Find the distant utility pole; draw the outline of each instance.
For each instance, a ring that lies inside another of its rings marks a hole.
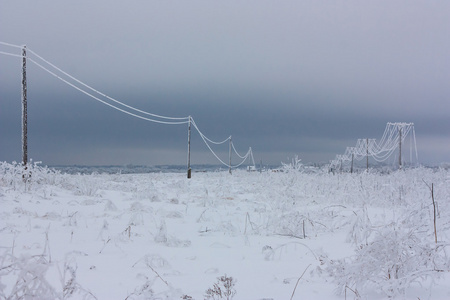
[[[26,46],[24,46],[22,50],[22,163],[26,170],[26,168],[28,159],[27,138],[27,91],[26,68]]]
[[[352,152],[351,167],[351,173],[353,173],[353,169],[354,157],[354,153]]]
[[[232,143],[231,145],[232,141],[232,137],[230,135],[229,140],[229,173],[232,174],[231,165],[231,153]]]
[[[366,146],[367,144],[366,151],[366,165],[367,171],[368,173],[369,165],[369,140],[367,137],[366,142]]]
[[[191,177],[190,157],[190,149],[191,131],[191,116],[189,116],[188,129],[188,153],[187,172],[187,178],[190,179]]]
[[[402,151],[402,147],[401,149],[402,145],[401,143],[402,141],[402,127],[399,127],[399,169],[402,169],[402,156],[401,158]]]

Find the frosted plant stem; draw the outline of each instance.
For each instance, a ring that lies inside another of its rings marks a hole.
[[[295,292],[299,282],[304,275],[307,270],[311,265],[310,263],[305,269],[300,277],[299,277],[295,286],[292,294],[290,300],[292,300],[294,296]]]

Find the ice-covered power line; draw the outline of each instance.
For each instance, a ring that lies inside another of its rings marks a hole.
[[[253,155],[251,147],[249,149],[246,154],[246,155],[242,156],[238,155],[242,160],[241,162],[235,165],[232,165],[222,160],[215,151],[214,151],[209,143],[216,144],[214,145],[219,145],[223,144],[231,139],[231,136],[226,139],[226,140],[219,142],[213,141],[207,138],[200,130],[197,125],[195,121],[191,117],[191,123],[193,126],[197,131],[207,147],[220,163],[225,166],[229,168],[237,168],[243,164],[247,159],[247,158],[251,157],[254,165],[254,162]],[[234,149],[234,145],[232,142],[231,144]]]
[[[32,50],[27,48],[28,53],[32,54],[38,59],[34,59],[28,56],[27,59],[46,72],[70,86],[99,102],[124,113],[144,120],[162,124],[178,125],[188,123],[188,117],[169,117],[155,114],[138,109],[117,100],[95,89],[71,75],[42,57]],[[135,113],[128,111],[108,102],[104,99],[99,99],[100,96],[122,106],[135,112]],[[18,48],[24,47],[3,42],[0,43],[2,45]],[[22,56],[9,53],[3,53],[5,54],[22,58]],[[99,96],[96,96],[90,92],[82,88],[83,87],[99,95]],[[54,71],[50,70],[49,68],[44,66],[44,63],[54,69]],[[153,117],[155,118],[150,118],[139,115],[137,113]],[[73,81],[82,86],[81,88],[69,80]],[[62,75],[68,77],[68,79],[62,77]],[[38,62],[39,59],[42,62]],[[170,120],[168,121],[162,121],[164,120]]]
[[[15,57],[22,58],[22,55],[12,53],[1,51],[0,50],[0,54],[11,56]]]
[[[112,108],[137,118],[156,123],[164,124],[169,125],[175,125],[184,124],[188,123],[188,120],[184,121],[165,121],[154,119],[149,118],[142,116],[136,114],[116,106],[103,100],[96,96],[86,91],[63,78],[46,68],[42,65],[34,60],[35,59],[28,58],[28,59],[42,69],[55,77],[65,83],[86,95]]]
[[[117,100],[97,90],[81,81],[67,73],[62,70],[53,64],[43,58],[42,57],[31,50],[28,51],[40,59],[44,62],[63,74],[85,87],[98,94],[114,102],[132,110],[142,113],[146,115],[163,119],[176,120],[186,120],[186,124],[189,117],[169,117],[155,114],[151,113],[135,108]]]
[[[11,47],[21,49],[24,47],[22,46],[13,44],[5,42],[0,41],[0,45],[8,46]]]
[[[413,149],[415,152],[415,159],[418,164],[418,158],[414,124],[410,123],[398,122],[394,123],[388,122],[381,139],[377,142],[376,139],[358,139],[355,147],[348,147],[343,155],[337,155],[335,159],[330,161],[330,169],[337,169],[350,162],[353,167],[353,161],[358,160],[359,161],[366,158],[367,162],[367,169],[369,156],[378,162],[383,162],[390,158],[398,149],[399,153],[398,157],[399,161],[399,168],[402,168],[402,159],[401,155],[402,151],[401,146],[409,135],[410,139],[410,162],[413,163]]]
[[[214,141],[205,136],[201,131],[191,116],[185,117],[170,117],[156,114],[141,110],[126,104],[101,92],[64,71],[27,47],[28,52],[35,56],[33,58],[0,50],[0,54],[22,58],[30,61],[43,70],[59,80],[73,88],[97,101],[114,109],[129,115],[143,120],[161,124],[172,125],[189,124],[189,152],[190,150],[190,125],[192,124],[197,131],[207,147],[218,160],[227,167],[234,168],[238,167],[244,163],[250,156],[254,164],[253,154],[250,146],[248,153],[243,156],[239,155],[231,141],[231,136],[224,140],[219,142]],[[221,145],[228,141],[230,144],[230,164],[226,163],[217,155],[209,144]],[[238,165],[231,165],[231,146],[239,158],[243,159]],[[0,42],[0,45],[21,49],[25,47],[16,45],[10,43]],[[188,169],[190,163],[188,161]]]

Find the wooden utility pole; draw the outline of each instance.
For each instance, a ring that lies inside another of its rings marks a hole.
[[[369,142],[367,137],[366,142],[367,147],[366,150],[367,148],[366,153],[366,165],[367,171],[368,173],[369,165]]]
[[[232,152],[231,154],[232,143],[231,145],[232,141],[232,137],[230,135],[229,140],[229,173],[232,174],[231,165],[231,158]]]
[[[28,157],[27,138],[27,91],[26,68],[26,46],[24,46],[22,50],[22,163],[26,170],[27,166]]]
[[[399,169],[402,169],[402,156],[401,158],[402,150],[402,142],[401,144],[402,140],[402,127],[399,127]]]
[[[190,179],[191,177],[190,157],[190,149],[191,131],[191,116],[189,116],[188,129],[188,154],[187,171],[187,178]]]
[[[352,153],[351,168],[351,173],[353,173],[353,169],[354,157],[354,153]]]

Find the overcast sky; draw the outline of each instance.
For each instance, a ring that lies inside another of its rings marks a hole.
[[[297,154],[304,162],[329,161],[362,138],[381,138],[387,122],[414,122],[419,158],[422,163],[437,163],[450,160],[450,1],[128,1],[17,1],[0,1],[0,41],[27,47],[65,71],[100,91],[129,105],[161,115],[181,117],[191,115],[205,135],[220,142],[231,134],[237,150],[243,154],[252,146],[256,162],[278,164]],[[49,165],[160,164],[185,164],[187,155],[187,125],[163,125],[147,122],[116,111],[82,94],[29,62],[27,70],[29,109],[29,157]],[[0,161],[21,161],[21,59],[0,54]],[[192,164],[217,163],[196,132],[192,132]],[[224,160],[228,159],[228,144],[214,148]],[[20,49],[0,45],[0,51],[20,54]]]

